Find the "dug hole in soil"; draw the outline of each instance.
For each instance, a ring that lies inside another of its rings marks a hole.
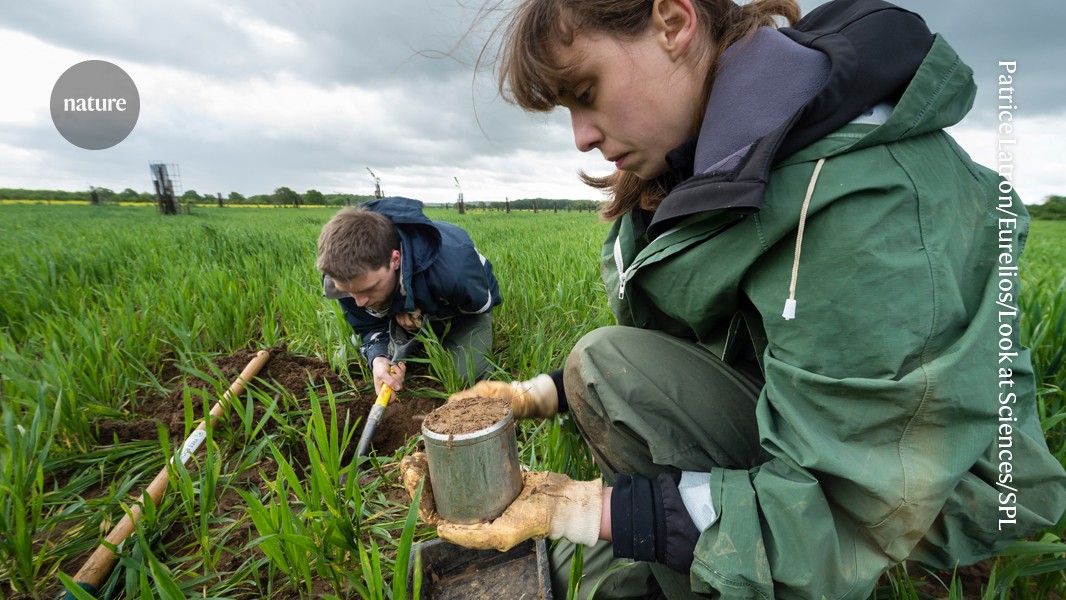
[[[289,353],[285,344],[267,349],[271,356],[250,385],[276,397],[282,389],[292,398],[286,408],[291,411],[310,411],[312,390],[322,405],[323,415],[328,424],[331,415],[325,400],[327,383],[333,394],[339,425],[343,426],[346,412],[350,423],[360,420],[349,447],[344,450],[342,466],[354,460],[355,447],[368,414],[377,399],[372,391],[360,393],[371,385],[353,375],[356,390],[349,389],[325,361]],[[185,436],[185,388],[204,390],[211,399],[208,409],[220,398],[214,382],[188,376],[167,362],[159,379],[171,392],[165,396],[147,398],[136,402],[127,420],[102,420],[94,423],[98,446],[158,439],[160,424],[168,429],[172,450],[176,450]],[[388,404],[374,434],[371,451],[381,456],[390,455],[420,434],[423,418],[442,404],[442,400],[415,396],[406,388]],[[248,516],[245,501],[230,487],[218,497],[216,517],[229,517],[238,522],[240,531],[231,531],[224,542],[228,550],[214,570],[220,574],[238,570],[251,553],[262,556],[259,548],[245,549],[246,542],[258,536]],[[204,372],[225,379],[225,390],[255,357],[259,350],[238,350],[232,354],[212,361],[216,369],[200,368]],[[277,466],[267,453],[258,464],[235,478],[242,488],[255,487],[266,491],[267,480],[276,477]],[[309,463],[303,439],[294,442],[276,441],[298,471]],[[414,384],[425,386],[424,367],[411,362],[408,370],[408,389]],[[90,552],[63,562],[60,569],[72,576],[88,558]],[[193,394],[194,427],[199,424],[204,412],[202,394]],[[229,412],[216,422],[215,430],[239,426],[239,418]],[[395,502],[405,504],[408,498],[399,485],[387,495]],[[46,594],[49,598],[62,593],[62,585],[54,578]],[[270,435],[279,429],[276,421],[270,420],[259,435]],[[102,481],[98,489],[83,494],[84,498],[98,497],[110,482]],[[258,422],[268,408],[257,404],[254,408],[253,421]],[[156,473],[144,473],[143,484],[135,493],[138,497]],[[242,407],[245,400],[243,392],[236,400]],[[333,593],[332,587],[323,587],[322,593]],[[175,540],[164,537],[164,547]],[[362,477],[375,477],[371,470]],[[301,597],[295,590],[292,598]],[[259,598],[253,593],[246,598]],[[203,457],[203,448],[196,455]]]
[[[320,400],[325,397],[327,383],[334,394],[338,414],[350,413],[353,422],[356,417],[364,420],[376,400],[374,394],[364,395],[348,390],[326,362],[315,358],[289,354],[285,345],[267,349],[271,356],[256,377],[284,389],[297,401],[296,410],[310,410],[309,392],[313,390]],[[125,421],[101,421],[96,424],[99,443],[105,444],[112,440],[119,443],[157,439],[157,422],[166,425],[172,442],[184,435],[184,388],[189,387],[213,392],[215,384],[198,379],[185,379],[175,367],[169,364],[161,378],[176,386],[167,397],[143,400],[133,411],[132,419]],[[372,446],[379,455],[391,454],[406,443],[408,439],[420,434],[421,421],[427,414],[440,405],[440,401],[428,398],[414,397],[403,391],[395,401],[389,403],[374,435]],[[256,355],[257,350],[240,350],[230,355],[212,361],[229,386]],[[201,419],[203,412],[203,405],[194,401],[195,417]],[[261,417],[266,407],[256,406],[256,418]],[[368,383],[355,379],[357,388],[368,387]],[[269,424],[265,428],[266,434],[274,431]],[[412,377],[417,375],[417,368],[410,368]],[[354,438],[362,432],[362,421]]]
[[[326,362],[313,358],[289,354],[285,345],[269,348],[270,359],[256,377],[286,390],[296,401],[298,410],[309,409],[311,389],[321,400],[325,395],[326,383],[333,390],[338,416],[348,412],[353,422],[357,417],[361,421],[350,448],[346,449],[344,460],[350,462],[365,418],[376,399],[373,395],[348,390]],[[215,384],[183,375],[172,363],[167,363],[159,380],[172,391],[164,397],[148,397],[132,409],[128,421],[104,420],[95,423],[99,445],[158,439],[157,424],[162,423],[168,430],[172,446],[179,444],[184,434],[184,396],[186,386],[214,393]],[[442,403],[438,400],[414,396],[406,391],[389,404],[375,432],[373,448],[380,455],[390,455],[420,433],[422,420]],[[247,509],[242,498],[231,489],[218,498],[218,514],[240,521],[243,531],[233,532],[225,539],[229,550],[215,569],[220,573],[235,571],[247,558],[249,553],[262,554],[257,548],[245,550],[245,543],[257,535],[249,519],[245,518]],[[987,586],[990,560],[957,571],[967,599],[981,597],[977,592]],[[229,386],[256,355],[257,350],[240,350],[232,354],[212,361]],[[277,469],[265,457],[258,467],[240,475],[240,479],[249,485],[265,489],[263,474],[273,476]],[[87,552],[62,563],[60,569],[72,576],[91,554]],[[307,458],[302,445],[289,448],[294,466],[306,466]],[[52,577],[44,597],[58,597],[63,587]],[[409,362],[408,381],[417,376],[419,365]],[[95,497],[110,483],[104,480],[97,491],[83,494],[86,499]],[[9,595],[5,585],[0,595],[16,600],[32,597],[27,595]],[[193,401],[196,419],[202,418],[203,404]],[[277,430],[272,422],[264,427],[265,435]],[[950,580],[951,571],[936,573],[945,581]],[[266,407],[256,406],[255,419],[261,417]],[[931,581],[929,591],[935,593],[943,588]],[[356,389],[365,389],[369,385],[356,378]],[[155,473],[147,473],[144,479],[145,487]],[[931,579],[926,574],[910,573],[915,577]],[[883,577],[877,587],[887,586],[888,580]],[[332,593],[332,589],[324,587],[316,592]],[[401,492],[396,499],[399,503],[406,500]],[[258,594],[251,592],[245,598],[259,598]],[[220,421],[215,427],[234,426]],[[449,431],[454,434],[470,426]],[[63,531],[56,531],[52,537],[61,536]],[[291,598],[301,597],[295,590]]]

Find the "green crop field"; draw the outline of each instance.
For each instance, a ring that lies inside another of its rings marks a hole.
[[[412,446],[366,461],[360,475],[339,483],[361,415],[338,409],[342,393],[367,393],[348,327],[333,301],[322,298],[314,258],[318,229],[336,210],[319,208],[244,210],[198,207],[189,215],[163,217],[147,206],[0,205],[0,596],[7,598],[56,598],[103,538],[133,505],[197,421],[194,414],[217,401],[231,380],[212,368],[212,362],[240,351],[275,348],[328,365],[339,377],[337,387],[313,388],[309,405],[296,403],[289,392],[263,383],[238,396],[226,420],[211,428],[204,447],[186,466],[174,461],[169,486],[161,502],[146,504],[134,535],[122,544],[120,560],[96,598],[414,598],[421,583],[407,583],[412,543],[434,537],[417,519],[397,482],[396,459]],[[612,322],[598,270],[599,246],[608,227],[589,212],[458,213],[433,208],[429,216],[463,225],[494,264],[504,301],[494,315],[498,379],[522,378],[560,367],[571,347],[586,332]],[[1039,406],[1049,445],[1061,462],[1066,454],[1066,222],[1034,222],[1023,262],[1023,341],[1032,348],[1041,387]],[[1064,522],[1039,536],[1016,545],[986,564],[987,589],[965,588],[965,598],[1066,598]],[[571,423],[560,420],[523,425],[519,435],[522,462],[534,469],[552,469],[583,478],[594,477],[594,468]],[[963,581],[899,569],[885,576],[876,598],[963,598]],[[152,401],[174,394],[176,375],[203,379],[214,384],[178,390],[177,437],[164,425],[135,440],[116,434],[118,424],[150,411]],[[431,349],[421,381],[423,394],[440,399],[464,386],[463,379],[437,362]],[[92,598],[79,590],[71,597]]]

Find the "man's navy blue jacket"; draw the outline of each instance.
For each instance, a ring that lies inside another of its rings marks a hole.
[[[430,220],[422,211],[422,202],[402,197],[389,197],[364,202],[359,206],[386,216],[396,225],[401,242],[400,288],[393,298],[387,318],[377,318],[356,304],[350,296],[338,298],[348,322],[362,338],[360,353],[370,365],[376,356],[388,354],[389,322],[395,315],[412,312],[417,308],[431,321],[439,321],[465,315],[488,313],[502,301],[490,261],[479,253],[467,232],[454,224]]]

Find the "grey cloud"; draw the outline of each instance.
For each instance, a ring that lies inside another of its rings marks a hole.
[[[25,32],[54,45],[71,49],[90,55],[105,55],[151,65],[160,65],[219,75],[237,72],[247,76],[253,71],[265,73],[272,69],[269,64],[256,64],[247,58],[251,55],[252,41],[234,25],[226,23],[219,12],[206,4],[155,2],[112,2],[105,0],[83,0],[76,2],[57,0],[16,0],[9,3],[0,17],[0,25]]]
[[[466,69],[479,47],[475,38],[464,39],[474,11],[457,3],[428,0],[387,2],[325,1],[264,3],[247,0],[215,4],[180,2],[116,2],[112,0],[16,0],[8,4],[0,18],[0,25],[27,32],[47,42],[92,54],[105,54],[145,64],[171,66],[214,76],[245,76],[285,69],[322,83],[342,82],[371,87],[397,77],[441,78],[458,69]],[[299,41],[299,49],[288,50],[283,43],[273,49],[270,39],[245,30],[239,24],[258,21],[293,34]]]
[[[266,136],[267,123],[217,124],[195,106],[151,120],[151,105],[142,109],[142,120],[129,139],[106,153],[80,153],[68,148],[48,121],[31,127],[2,126],[4,142],[22,149],[37,150],[50,157],[49,171],[72,174],[74,188],[93,185],[148,190],[147,161],[154,158],[181,164],[185,185],[203,193],[238,191],[247,194],[269,192],[276,187],[370,189],[366,165],[385,175],[391,171],[482,169],[489,159],[511,166],[511,171],[493,175],[501,179],[523,175],[526,167],[513,158],[521,152],[565,156],[563,164],[577,167],[579,160],[565,112],[530,116],[496,98],[491,72],[473,73],[473,64],[494,21],[473,22],[481,9],[496,0],[315,0],[235,1],[225,3],[94,0],[13,0],[0,13],[0,27],[28,33],[58,47],[72,49],[91,57],[110,57],[148,68],[167,67],[237,89],[254,78],[273,82],[280,71],[315,87],[353,86],[376,91],[388,100],[388,115],[357,130],[313,130],[314,124],[294,124],[305,133],[284,140]],[[1066,55],[1059,28],[1066,19],[1066,4],[1057,0],[1007,3],[988,0],[899,0],[899,4],[921,13],[933,30],[941,32],[975,71],[979,92],[973,119],[991,119],[997,61],[1018,60],[1020,116],[1062,113],[1066,84],[1060,57]],[[257,21],[292,35],[297,44],[277,44],[246,26]],[[805,12],[821,3],[817,0],[800,0]]]

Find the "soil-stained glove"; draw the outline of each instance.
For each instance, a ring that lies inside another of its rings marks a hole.
[[[528,381],[513,381],[509,383],[497,381],[480,381],[471,388],[449,396],[449,401],[460,398],[477,397],[493,397],[508,400],[516,419],[533,418],[550,418],[558,413],[558,393],[554,382],[549,374],[541,374]]]
[[[422,453],[416,453],[403,459],[401,463],[401,476],[405,489],[414,497],[421,481],[426,480],[419,512],[424,523],[436,525],[438,534],[442,539],[467,548],[480,549],[493,548],[503,552],[528,539],[535,538],[567,539],[575,543],[590,545],[598,542],[602,509],[602,480],[586,481],[574,481],[565,475],[549,472],[523,472],[524,487],[519,495],[499,518],[489,523],[457,524],[442,520],[432,504],[432,496],[428,479],[428,466]]]
[[[426,455],[421,452],[416,452],[403,458],[400,463],[401,481],[403,486],[413,500],[418,497],[418,486],[425,481],[419,505],[419,517],[427,525],[435,526],[441,521],[436,511],[434,497],[429,480],[429,469]]]

